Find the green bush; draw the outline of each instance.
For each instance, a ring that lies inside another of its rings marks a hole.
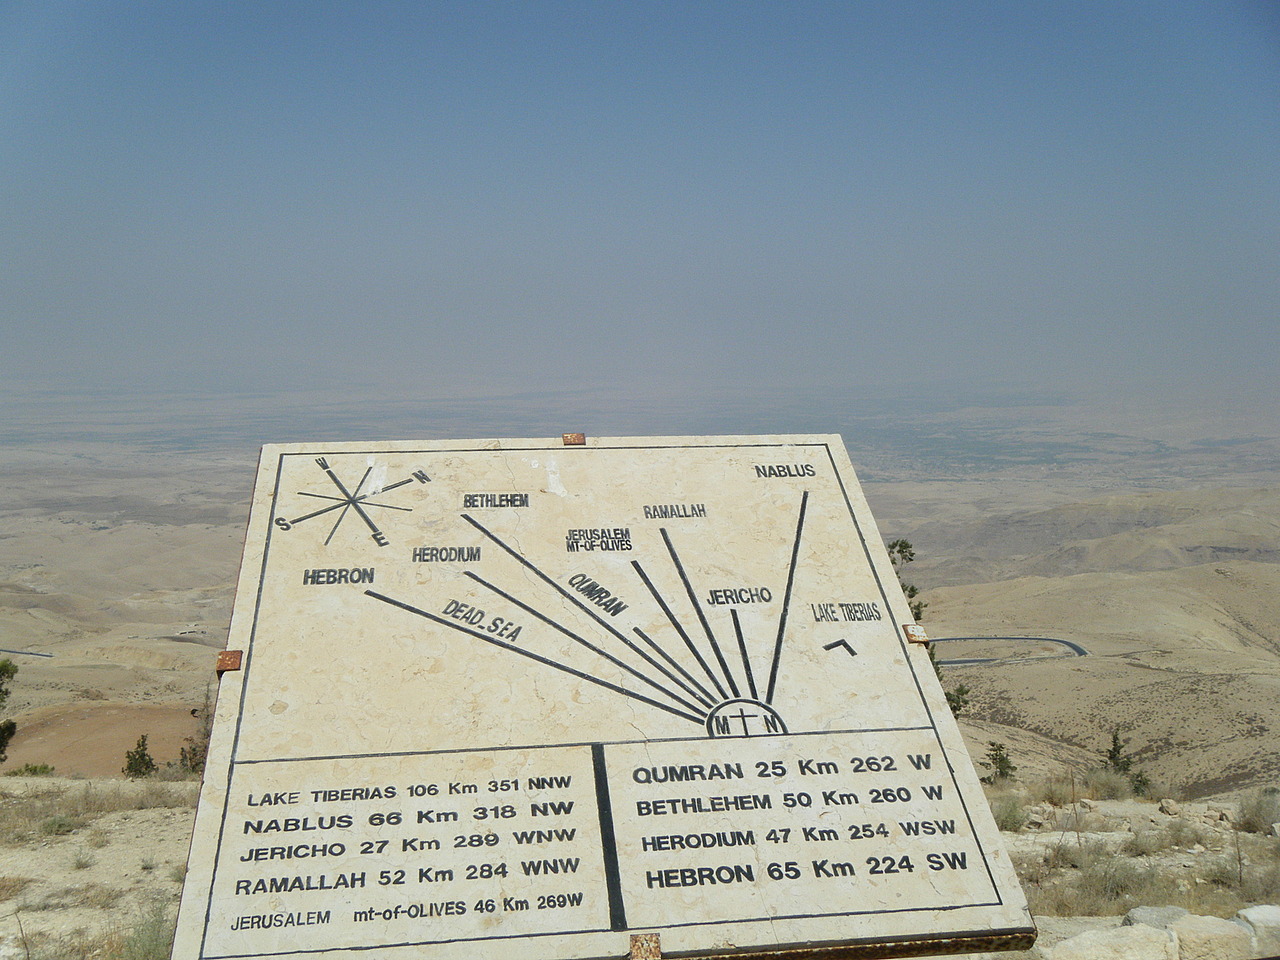
[[[131,779],[147,777],[155,772],[158,765],[148,752],[147,743],[147,737],[144,733],[139,738],[134,749],[126,753],[126,763],[122,773]]]
[[[37,764],[27,763],[23,766],[6,772],[4,776],[15,777],[51,776],[55,774],[55,769],[52,765],[46,764]]]
[[[185,738],[185,746],[181,748],[178,764],[182,770],[189,774],[202,774],[205,765],[213,726],[213,703],[211,687],[206,685],[203,703],[193,714],[198,722],[197,732],[192,736]]]
[[[0,660],[0,710],[4,707],[10,696],[9,683],[16,675],[18,668],[10,659]],[[0,723],[0,763],[6,759],[8,745],[17,730],[16,723],[12,720],[6,720]]]
[[[984,760],[980,761],[980,765],[991,772],[987,775],[979,779],[984,783],[991,784],[1012,779],[1017,769],[1008,754],[1006,746],[1003,742],[990,741]]]
[[[47,836],[59,836],[69,834],[83,824],[78,818],[57,814],[42,821],[39,826],[40,832]]]

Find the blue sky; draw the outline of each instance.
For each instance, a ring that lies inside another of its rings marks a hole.
[[[1280,360],[1280,5],[1249,3],[67,3],[43,0],[0,4],[0,373],[8,389],[264,391],[338,383],[356,392],[442,397],[614,387],[649,397],[912,390],[941,393],[978,386],[1049,391],[1237,394],[1273,392]]]

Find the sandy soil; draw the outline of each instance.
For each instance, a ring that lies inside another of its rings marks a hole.
[[[0,780],[0,942],[47,944],[50,937],[98,937],[113,927],[126,928],[157,904],[173,916],[179,898],[194,815],[195,783],[164,783],[22,777]]]
[[[20,768],[27,764],[50,764],[53,768],[89,777],[113,777],[122,774],[125,754],[137,745],[140,736],[147,735],[147,750],[153,757],[176,758],[195,728],[189,709],[183,705],[134,705],[97,702],[82,702],[69,705],[54,705],[32,709],[22,715],[22,736],[9,751],[9,768]]]

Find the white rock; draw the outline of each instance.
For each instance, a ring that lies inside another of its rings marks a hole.
[[[1049,960],[1179,960],[1176,941],[1170,933],[1142,924],[1083,933],[1058,943],[1049,953]]]
[[[1272,905],[1260,905],[1243,909],[1237,914],[1236,921],[1249,931],[1253,939],[1252,956],[1257,957],[1280,956],[1280,906]]]
[[[1177,937],[1180,960],[1248,960],[1252,955],[1252,937],[1241,925],[1216,917],[1189,915],[1172,923],[1168,929]]]
[[[1180,807],[1177,802],[1169,798],[1165,798],[1160,801],[1158,805],[1158,810],[1163,813],[1169,816],[1177,816],[1180,812]]]

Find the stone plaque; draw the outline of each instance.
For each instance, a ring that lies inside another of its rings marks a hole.
[[[826,956],[875,956],[1025,946],[1035,937],[1030,915],[923,645],[908,640],[910,613],[839,437],[782,436],[286,445],[263,448],[228,647],[244,651],[241,669],[224,673],[173,955],[177,958],[307,957],[347,951],[366,960],[625,957],[632,934],[655,934],[666,956],[788,955],[826,947]]]

